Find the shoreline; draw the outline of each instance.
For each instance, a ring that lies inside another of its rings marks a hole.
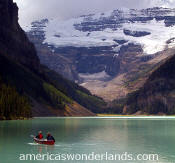
[[[162,117],[175,116],[175,115],[165,115],[167,114],[162,115],[156,114],[157,115],[149,114],[138,114],[140,115],[133,114],[129,115],[117,114],[97,114],[98,117],[141,117],[139,116],[146,117],[154,116],[157,117],[155,116]]]
[[[30,120],[39,118],[43,119],[41,118],[86,118],[84,119],[89,118],[134,118],[132,119],[137,118],[175,118],[175,115],[129,115],[113,114],[96,114],[98,115],[91,117],[93,116],[70,116],[54,117],[37,117],[25,118],[9,119],[0,119],[0,123],[2,121],[11,121],[18,120],[16,121],[26,120]]]

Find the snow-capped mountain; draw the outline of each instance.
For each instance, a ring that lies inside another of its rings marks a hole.
[[[76,80],[80,82],[101,81],[111,80],[118,75],[124,73],[129,73],[134,67],[136,63],[139,65],[145,64],[159,55],[159,52],[175,46],[175,9],[171,8],[162,8],[154,7],[156,8],[151,8],[139,10],[133,9],[119,9],[103,13],[85,15],[65,21],[59,21],[56,19],[44,19],[40,21],[32,22],[30,27],[26,28],[29,37],[36,45],[41,62],[60,73],[64,76],[72,80]]]
[[[86,47],[109,46],[114,46],[114,51],[117,53],[122,45],[120,44],[120,40],[124,40],[126,41],[125,45],[131,43],[138,44],[142,45],[145,54],[153,54],[164,49],[167,44],[167,41],[175,37],[175,30],[174,26],[175,22],[175,9],[157,8],[152,9],[138,10],[131,10],[127,9],[123,10],[116,10],[103,13],[81,16],[81,17],[61,22],[56,19],[52,20],[44,21],[40,21],[46,26],[43,26],[37,22],[32,23],[32,30],[40,29],[44,31],[45,35],[43,42],[56,47],[63,47],[67,46],[80,47]]]

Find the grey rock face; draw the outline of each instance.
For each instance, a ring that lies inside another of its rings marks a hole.
[[[121,59],[127,53],[135,53],[135,55],[143,53],[142,45],[131,43],[127,40],[123,39],[112,39],[115,44],[108,46],[103,46],[99,45],[86,47],[65,46],[57,46],[53,44],[43,43],[46,37],[45,28],[49,22],[46,18],[40,21],[36,21],[31,24],[31,29],[28,33],[30,40],[34,42],[37,49],[39,57],[42,63],[62,74],[65,77],[74,81],[82,81],[78,74],[81,73],[87,74],[91,74],[98,73],[104,71],[109,75],[113,77],[119,74],[123,69],[121,70],[123,63]],[[102,32],[108,29],[113,30],[117,30],[121,28],[123,24],[128,23],[134,24],[141,23],[146,23],[155,19],[157,21],[164,21],[166,27],[175,25],[175,9],[161,8],[155,7],[157,8],[151,8],[139,10],[132,9],[128,10],[116,10],[112,11],[107,15],[104,13],[98,14],[98,16],[94,14],[80,16],[84,21],[76,22],[73,26],[75,30],[87,33],[86,37],[90,39],[93,32]],[[138,38],[149,36],[152,32],[143,30],[133,29],[129,29],[125,28],[127,29],[123,29],[123,33],[127,36]],[[63,38],[59,33],[54,35],[55,38]],[[105,42],[107,38],[103,37],[100,41]],[[144,60],[148,60],[150,57],[144,57]],[[132,60],[132,58],[129,59]]]

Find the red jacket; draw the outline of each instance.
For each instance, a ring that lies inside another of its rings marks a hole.
[[[43,139],[43,135],[41,133],[37,135],[36,138],[41,139]]]

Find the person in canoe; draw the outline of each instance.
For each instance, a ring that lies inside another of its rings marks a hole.
[[[43,139],[42,131],[39,131],[37,136],[35,137],[38,139]]]
[[[55,142],[55,141],[54,137],[49,133],[51,132],[48,132],[47,135],[46,139],[50,141],[50,140]]]

